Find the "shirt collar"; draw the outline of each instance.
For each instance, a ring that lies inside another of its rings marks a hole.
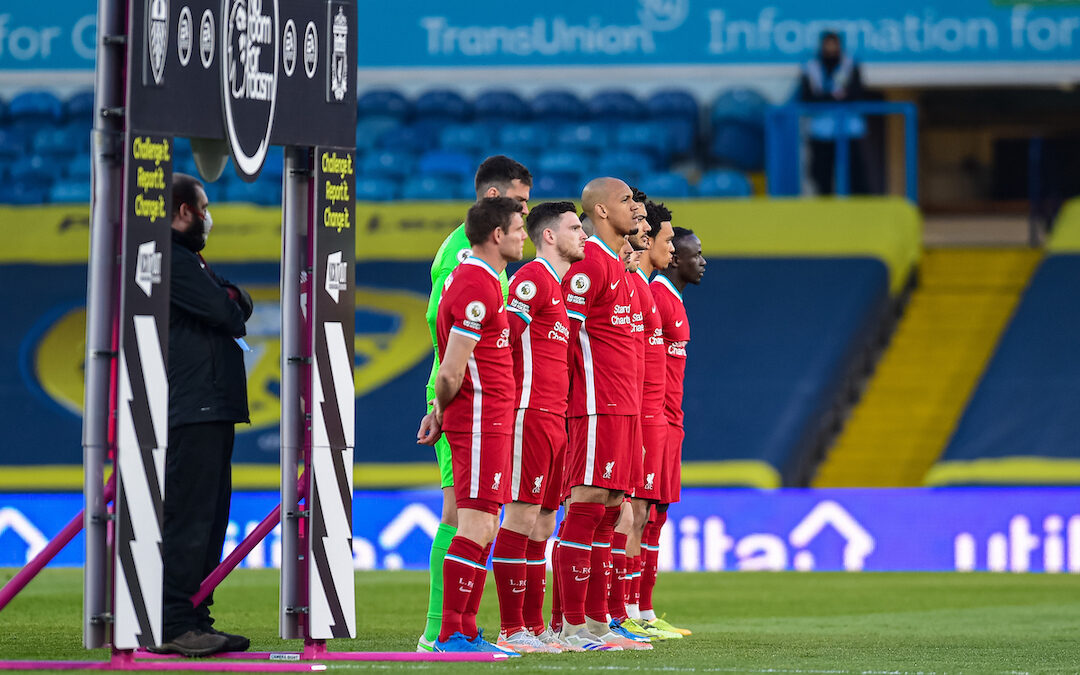
[[[552,264],[543,257],[537,256],[536,259],[538,261],[549,271],[558,284],[562,285],[562,280],[561,276],[557,273]]]
[[[639,267],[636,272],[646,283],[647,284],[649,283],[649,279],[648,277]]]
[[[682,295],[665,275],[657,274],[654,280],[658,282],[665,287],[682,303],[683,299]]]
[[[595,235],[593,235],[587,240],[597,244],[613,258],[617,261],[619,261],[619,257],[617,253],[612,250],[604,241]]]
[[[470,255],[460,264],[465,265],[472,265],[480,267],[488,272],[491,276],[497,280],[499,279],[498,273],[487,263],[475,255]]]

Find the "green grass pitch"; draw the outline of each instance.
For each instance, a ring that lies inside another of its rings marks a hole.
[[[714,672],[898,675],[904,673],[1080,673],[1080,575],[772,573],[662,574],[656,597],[658,607],[674,623],[694,630],[693,637],[659,644],[650,652],[533,655],[497,664],[445,664],[329,663],[329,672],[362,671],[472,672],[505,670],[519,673],[586,672]],[[47,570],[0,614],[0,659],[105,659],[105,650],[87,651],[81,647],[81,570]],[[359,639],[332,642],[334,651],[412,651],[421,630],[426,602],[427,575],[414,572],[361,572],[356,575]],[[276,638],[277,571],[244,569],[230,576],[216,594],[217,627],[251,636],[254,651],[298,649],[298,642]],[[489,636],[498,631],[496,592],[489,577],[480,619]],[[0,581],[7,582],[15,570],[0,570]]]

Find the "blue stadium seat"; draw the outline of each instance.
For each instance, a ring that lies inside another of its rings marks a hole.
[[[672,154],[681,156],[690,154],[694,151],[697,139],[697,125],[685,119],[674,118],[663,120],[654,120],[655,123],[665,127],[668,143],[668,148]]]
[[[174,162],[181,157],[192,157],[192,151],[189,139],[184,137],[174,137],[173,150],[173,158]]]
[[[415,102],[415,115],[417,119],[431,119],[466,120],[471,116],[472,110],[468,102],[458,92],[447,89],[434,89],[422,93]]]
[[[517,122],[528,119],[530,115],[529,105],[517,94],[509,90],[488,90],[480,93],[474,101],[475,116],[477,120],[501,122]]]
[[[48,195],[48,201],[51,203],[89,203],[92,197],[91,190],[91,186],[89,181],[79,181],[61,180],[54,184],[50,189]]]
[[[232,184],[244,182],[236,176],[231,168],[227,168],[220,178],[214,182],[207,182],[200,179],[203,184],[208,200],[212,204],[216,204],[231,201],[228,191]],[[192,175],[199,177],[197,173]],[[234,177],[229,178],[230,174]]]
[[[411,152],[397,152],[389,150],[383,150],[370,153],[364,157],[361,166],[361,173],[366,176],[379,177],[401,177],[411,172],[415,166],[416,158]]]
[[[418,170],[422,175],[430,175],[451,176],[458,179],[475,175],[476,167],[472,157],[463,153],[449,150],[433,150],[422,155],[419,161]]]
[[[552,142],[553,128],[550,124],[542,122],[532,122],[534,123],[509,124],[502,126],[498,133],[498,143],[508,148],[520,148],[529,152],[533,152],[548,148]]]
[[[496,145],[477,156],[476,167],[486,158],[497,155],[504,155],[520,163],[530,170],[530,172],[535,171],[538,165],[537,160],[538,156],[534,151],[511,147],[505,147]]]
[[[60,100],[49,91],[36,90],[21,93],[15,96],[9,103],[7,115],[14,126],[36,128],[60,123],[63,117],[63,109]]]
[[[371,116],[390,117],[401,119],[406,119],[412,114],[413,106],[403,95],[396,91],[388,89],[376,89],[367,91],[358,97],[357,108],[357,113],[360,118]]]
[[[356,144],[359,152],[367,151],[376,147],[382,135],[395,128],[401,126],[400,120],[391,116],[371,116],[358,119],[356,133]]]
[[[398,198],[400,194],[400,188],[397,181],[386,178],[362,176],[357,176],[355,185],[357,201],[370,201],[374,202],[391,201]]]
[[[18,130],[9,128],[7,129],[0,128],[0,159],[15,159],[20,157],[26,152],[27,148],[26,136]]]
[[[705,173],[696,187],[696,194],[700,197],[749,197],[754,193],[750,182],[743,173],[732,169],[719,169]]]
[[[674,119],[678,119],[690,121],[696,126],[700,116],[699,108],[696,98],[686,90],[676,89],[665,89],[654,93],[646,99],[645,106],[651,118],[658,121]]]
[[[579,174],[587,172],[591,163],[588,157],[584,153],[573,150],[554,149],[544,153],[538,158],[537,169],[532,173],[541,175],[555,173],[570,174]]]
[[[52,160],[38,155],[30,155],[18,158],[10,164],[10,174],[13,179],[28,182],[42,183],[47,186],[60,174]]]
[[[646,108],[634,95],[629,92],[621,90],[603,90],[595,93],[588,102],[587,107],[591,117],[597,121],[614,122],[629,120],[635,120],[643,118],[646,113]]]
[[[406,151],[416,153],[429,149],[435,145],[433,137],[427,129],[423,129],[414,125],[389,128],[376,139],[375,147],[400,152]]]
[[[450,200],[459,198],[460,188],[456,182],[446,177],[424,175],[426,176],[414,176],[408,179],[403,183],[401,197],[406,200]]]
[[[465,200],[472,201],[476,199],[475,184],[475,175],[467,178],[463,178],[458,185],[458,198]]]
[[[739,122],[759,127],[764,126],[764,118],[768,103],[762,95],[752,89],[740,88],[733,88],[719,95],[713,103],[710,118],[714,127],[724,122]]]
[[[37,130],[33,135],[31,145],[33,151],[39,155],[53,157],[70,157],[77,154],[90,152],[90,129],[81,125],[49,128],[48,127]]]
[[[611,126],[607,124],[598,122],[570,124],[561,126],[557,129],[555,143],[557,147],[582,151],[594,151],[606,149],[612,142]]]
[[[249,183],[242,180],[238,180],[228,183],[225,189],[225,195],[229,202],[248,202],[260,205],[277,205],[281,203],[282,186],[280,180],[271,180],[267,177],[261,175],[255,182]]]
[[[451,125],[443,129],[439,137],[439,144],[443,149],[460,151],[467,154],[474,155],[482,153],[493,144],[493,134],[489,126],[478,123],[472,124],[459,124]]]
[[[72,94],[64,103],[64,116],[67,122],[72,123],[83,124],[88,130],[93,126],[95,119],[94,112],[94,106],[95,102],[93,89]]]
[[[63,173],[66,178],[70,181],[90,181],[92,172],[92,159],[89,153],[78,155],[70,159],[65,165]]]
[[[198,171],[193,158],[192,154],[180,154],[178,153],[174,155],[173,164],[173,171],[188,174],[194,176],[198,176]]]
[[[651,172],[656,168],[654,158],[649,154],[633,150],[615,150],[608,152],[602,153],[598,158],[594,168],[594,173],[598,176],[609,176],[616,177],[631,183],[637,181],[643,173]]]
[[[729,123],[715,129],[710,146],[710,156],[716,161],[723,165],[730,166],[746,171],[760,171],[764,165],[764,135],[761,129],[746,124],[736,123]]]
[[[544,173],[535,178],[530,195],[533,200],[543,200],[555,198],[563,198],[580,199],[583,183],[578,174],[560,173]]]
[[[530,104],[533,116],[537,119],[558,122],[569,120],[579,120],[586,117],[587,110],[581,99],[571,92],[564,90],[547,90],[539,93],[534,97]]]
[[[636,187],[647,194],[657,197],[672,198],[679,198],[690,197],[691,191],[687,179],[681,174],[673,172],[644,173]]]
[[[672,151],[668,138],[668,129],[663,124],[655,122],[630,122],[617,125],[614,142],[617,147],[651,153],[655,157],[662,162],[667,160]]]
[[[284,173],[284,148],[281,146],[271,146],[268,150],[266,157],[259,175],[258,181],[261,182],[266,179],[280,184]]]
[[[18,179],[13,179],[0,182],[0,203],[19,205],[33,205],[46,203],[50,185],[49,181]]]

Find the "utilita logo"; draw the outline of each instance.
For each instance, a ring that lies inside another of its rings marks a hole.
[[[995,572],[1029,572],[1041,568],[1043,572],[1057,573],[1061,572],[1080,573],[1080,515],[1073,515],[1066,521],[1062,515],[1050,514],[1042,520],[1042,533],[1034,527],[1030,518],[1024,515],[1015,515],[1009,519],[1007,531],[992,532],[985,541],[985,567],[979,567],[979,545],[974,535],[968,532],[961,532],[954,539],[955,567],[957,571],[972,571],[979,569]]]
[[[222,39],[223,51],[222,66],[223,102],[227,134],[233,158],[243,178],[253,181],[260,171],[269,147],[276,106],[280,43],[278,36],[278,0],[227,0],[225,19],[222,26]]]

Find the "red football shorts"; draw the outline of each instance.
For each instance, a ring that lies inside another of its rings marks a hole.
[[[682,446],[685,434],[684,430],[681,426],[668,425],[664,466],[663,484],[660,501],[667,504],[679,502],[681,494],[681,464]]]
[[[623,491],[630,490],[631,467],[630,452],[634,437],[634,428],[638,417],[633,415],[591,415],[568,419],[568,448],[564,483],[567,489],[580,485],[585,485]]]
[[[635,417],[629,457],[630,463],[630,481],[628,495],[636,497],[643,483],[644,476],[643,465],[644,456],[643,453],[643,431],[640,417]]]
[[[664,464],[667,449],[666,444],[668,432],[668,425],[664,420],[659,424],[648,424],[642,426],[644,451],[643,474],[643,481],[634,496],[643,499],[659,501],[663,493],[663,482],[665,473]]]
[[[447,431],[445,435],[450,446],[453,469],[455,498],[460,506],[464,500],[480,500],[504,504],[508,501],[510,477],[510,460],[511,434],[496,432],[473,433]]]
[[[518,409],[515,414],[515,422],[512,443],[512,462],[509,499],[530,504],[541,504],[544,508],[554,510],[559,507],[562,484],[562,466],[565,458],[567,442],[566,420],[564,416],[533,409]]]

